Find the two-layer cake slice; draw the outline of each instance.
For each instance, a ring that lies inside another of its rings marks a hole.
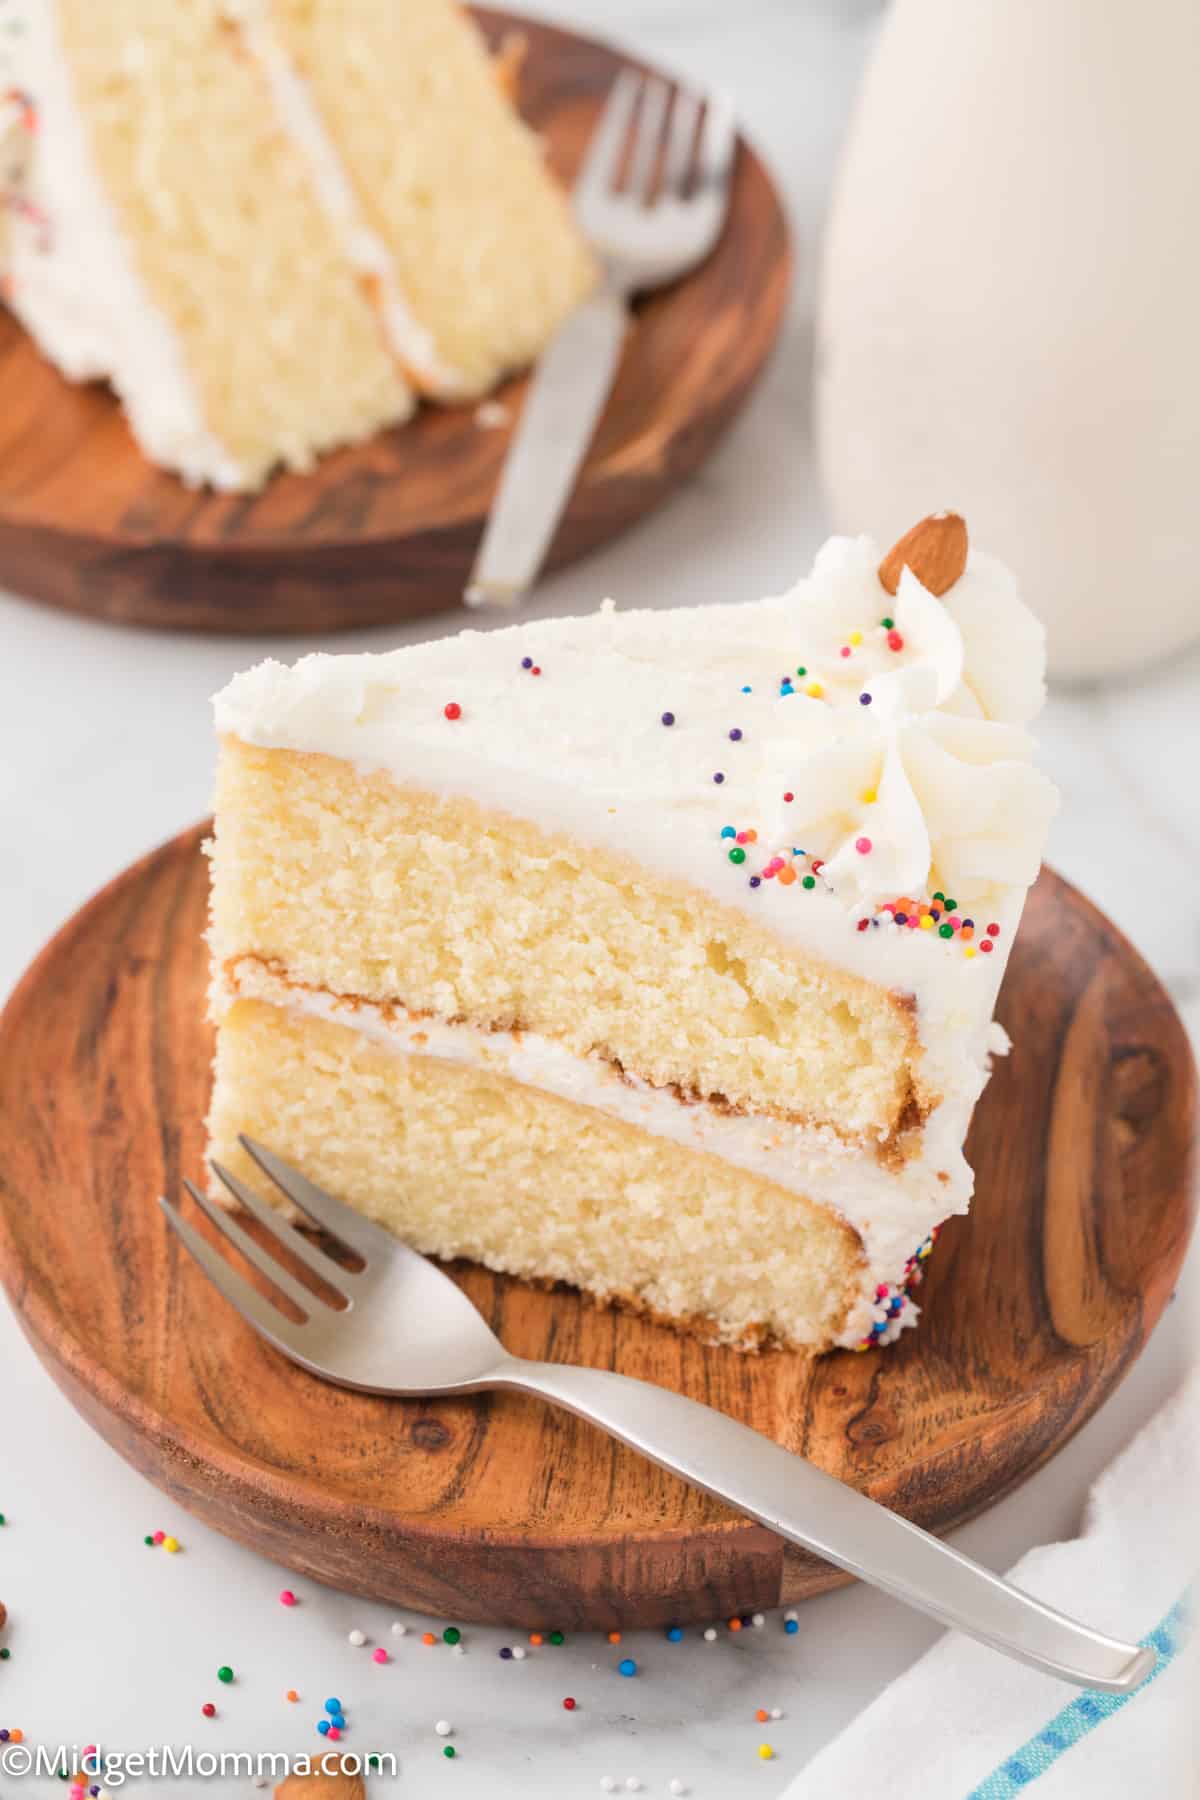
[[[450,0],[2,0],[0,24],[0,292],[47,356],[71,378],[110,380],[145,453],[194,482],[232,490],[257,488],[278,464],[305,470],[319,453],[408,418],[420,394],[456,402],[475,397],[535,359],[595,281],[595,266],[536,137],[516,114],[504,76],[468,13]]]
[[[220,737],[211,928],[218,1049],[210,1129],[214,1154],[245,1170],[236,1134],[255,1134],[424,1251],[579,1288],[733,1344],[858,1345],[892,1339],[915,1314],[908,1292],[939,1221],[966,1207],[972,1185],[961,1144],[987,1073],[995,996],[1054,803],[1023,728],[1042,702],[1042,634],[1001,565],[966,550],[965,529],[951,516],[930,520],[885,564],[867,540],[832,540],[808,580],[780,599],[700,609],[591,615],[460,637],[379,656],[307,657],[290,670],[270,661],[237,678],[216,701]]]

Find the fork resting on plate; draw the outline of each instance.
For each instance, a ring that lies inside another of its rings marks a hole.
[[[529,1392],[592,1421],[636,1450],[828,1561],[997,1650],[1081,1686],[1118,1694],[1134,1690],[1154,1667],[1156,1652],[1097,1633],[1018,1589],[946,1544],[723,1413],[655,1385],[609,1371],[519,1359],[509,1354],[453,1279],[423,1257],[328,1193],[263,1146],[244,1136],[241,1145],[268,1178],[310,1223],[337,1240],[359,1266],[351,1270],[314,1243],[232,1172],[214,1163],[221,1182],[281,1248],[338,1296],[341,1306],[328,1304],[297,1279],[234,1218],[187,1181],[187,1190],[215,1228],[304,1315],[296,1323],[240,1274],[168,1199],[159,1201],[170,1225],[210,1279],[248,1322],[287,1357],[319,1376],[349,1388],[396,1396],[462,1395],[495,1388]]]
[[[731,107],[719,96],[698,97],[628,68],[616,79],[573,192],[574,210],[600,265],[601,278],[595,293],[572,313],[551,342],[534,373],[464,598],[473,607],[513,606],[535,581],[614,379],[630,317],[629,297],[672,282],[699,264],[716,244],[725,218],[736,149],[736,132]]]

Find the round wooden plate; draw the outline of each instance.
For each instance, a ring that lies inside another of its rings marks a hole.
[[[100,386],[71,386],[45,361],[11,315],[0,310],[0,586],[85,613],[147,625],[240,632],[318,631],[385,623],[459,603],[511,436],[511,427],[480,429],[473,408],[422,408],[415,419],[358,447],[331,454],[308,475],[280,474],[256,497],[193,492],[140,455],[112,393]],[[559,566],[608,540],[664,501],[712,449],[761,371],[782,322],[791,271],[788,232],[777,194],[762,164],[743,141],[739,149],[729,217],[718,248],[692,276],[640,303],[618,379],[550,556]],[[523,115],[547,138],[550,162],[565,182],[572,179],[612,81],[627,59],[602,43],[501,11],[474,9],[492,44],[518,30],[529,44],[518,96]],[[518,379],[495,395],[517,418],[526,382]]]
[[[206,872],[195,828],[126,871],[62,929],[26,975],[0,1022],[0,1271],[29,1339],[76,1406],[123,1455],[186,1508],[286,1565],[349,1591],[453,1618],[582,1628],[715,1618],[800,1599],[843,1578],[564,1413],[516,1396],[425,1403],[378,1399],[325,1385],[270,1351],[218,1296],[163,1225],[155,1197],[201,1175],[211,1041],[204,1019]],[[1121,935],[1074,890],[1047,871],[1034,889],[999,1009],[1018,1046],[998,1067],[978,1111],[969,1148],[979,1181],[971,1216],[948,1225],[930,1262],[921,1325],[892,1349],[822,1358],[709,1349],[642,1320],[595,1308],[570,1291],[542,1292],[469,1266],[456,1274],[514,1352],[623,1370],[707,1400],[932,1529],[956,1525],[1006,1493],[1059,1448],[1117,1384],[1139,1352],[1171,1292],[1190,1230],[1196,1076],[1184,1031],[1161,987]]]

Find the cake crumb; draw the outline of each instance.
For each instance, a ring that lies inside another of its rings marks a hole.
[[[476,426],[480,429],[487,430],[502,428],[511,422],[511,411],[505,403],[494,400],[488,400],[479,404],[475,411],[474,418]]]

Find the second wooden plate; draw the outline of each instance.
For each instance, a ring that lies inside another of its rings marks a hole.
[[[71,386],[45,361],[11,315],[0,310],[0,586],[80,612],[146,625],[233,632],[311,632],[387,623],[460,602],[513,428],[480,429],[473,408],[426,408],[404,426],[324,459],[310,475],[277,475],[258,496],[196,493],[143,458],[111,393],[98,386]],[[781,326],[791,270],[788,232],[778,198],[762,163],[741,143],[726,229],[713,255],[694,274],[640,304],[617,383],[552,550],[551,567],[597,547],[661,504],[712,449],[762,368]],[[518,30],[529,45],[520,90],[521,111],[547,139],[550,163],[570,182],[612,82],[626,59],[600,42],[482,7],[476,14],[492,44]],[[495,396],[515,421],[526,383],[514,380]]]

